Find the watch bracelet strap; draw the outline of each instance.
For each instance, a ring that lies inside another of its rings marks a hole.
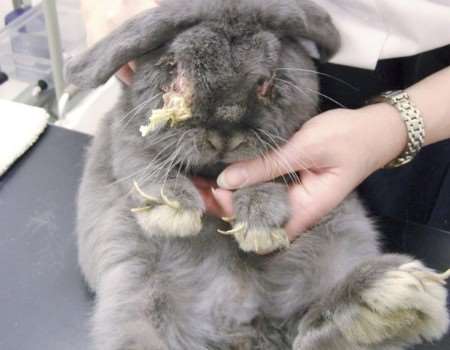
[[[408,143],[403,153],[396,159],[386,165],[386,168],[394,168],[402,166],[412,161],[423,147],[425,140],[425,124],[421,113],[411,100],[407,92],[401,91],[394,91],[392,92],[387,92],[381,95],[377,100],[377,102],[386,102],[388,103],[398,110],[401,118],[404,122],[407,130],[408,138]]]

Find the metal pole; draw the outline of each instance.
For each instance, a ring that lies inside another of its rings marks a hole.
[[[24,6],[25,5],[23,0],[12,0],[13,6],[14,9],[16,10]]]
[[[57,104],[62,95],[64,90],[63,65],[63,59],[62,48],[59,24],[58,23],[57,13],[55,0],[43,0],[42,4],[44,12],[49,46],[53,77],[57,102]]]

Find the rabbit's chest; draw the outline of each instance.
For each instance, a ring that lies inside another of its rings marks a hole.
[[[164,289],[163,293],[167,295],[170,306],[167,326],[175,332],[186,332],[187,336],[201,339],[206,344],[228,344],[230,349],[252,349],[250,345],[260,331],[255,328],[255,322],[265,322],[266,317],[270,315],[266,311],[268,305],[275,305],[283,292],[272,290],[267,294],[268,289],[261,277],[261,270],[251,266],[237,254],[233,245],[228,246],[229,242],[216,238],[207,250],[208,254],[198,257],[207,249],[196,240],[179,242],[180,246],[175,248],[175,242],[171,242],[170,249],[163,252],[161,264],[164,268],[161,285]],[[269,325],[265,325],[271,332],[275,332]]]
[[[239,325],[250,323],[257,315],[260,304],[260,300],[254,286],[238,274],[225,268],[227,267],[216,265],[215,267],[213,261],[191,269],[190,273],[191,279],[181,284],[179,279],[177,289],[185,295],[182,299],[178,299],[179,303],[184,301],[186,305],[177,305],[190,315],[196,315],[196,320],[201,319],[210,324],[215,326],[220,329],[233,328]]]

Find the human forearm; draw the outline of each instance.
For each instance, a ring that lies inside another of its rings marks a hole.
[[[411,99],[422,113],[425,123],[426,136],[425,143],[427,145],[441,141],[450,138],[450,66],[425,79],[413,86],[407,89]]]
[[[362,134],[368,145],[376,146],[376,151],[373,152],[374,170],[382,168],[404,152],[408,140],[406,125],[400,117],[399,111],[394,107],[387,103],[379,103],[374,105],[370,105],[362,108],[357,111],[364,119],[368,129]],[[425,123],[425,132],[426,134],[425,145],[429,145],[450,138],[450,68],[447,68],[427,78],[412,86],[406,90],[410,96],[411,100],[421,112]]]

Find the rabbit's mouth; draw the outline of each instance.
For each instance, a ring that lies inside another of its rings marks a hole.
[[[198,152],[198,156],[199,162],[206,166],[209,166],[216,163],[227,164],[253,159],[258,157],[265,153],[268,149],[261,136],[254,130],[241,127],[236,127],[234,130],[225,131],[220,128],[213,129],[199,128],[195,130],[195,141]]]
[[[246,149],[254,149],[254,146],[249,135],[245,132],[241,131],[226,135],[214,130],[206,130],[204,136],[204,140],[205,148],[209,148],[211,152],[213,152],[217,154],[220,161],[225,163],[243,160],[253,155],[254,151],[250,152]]]

